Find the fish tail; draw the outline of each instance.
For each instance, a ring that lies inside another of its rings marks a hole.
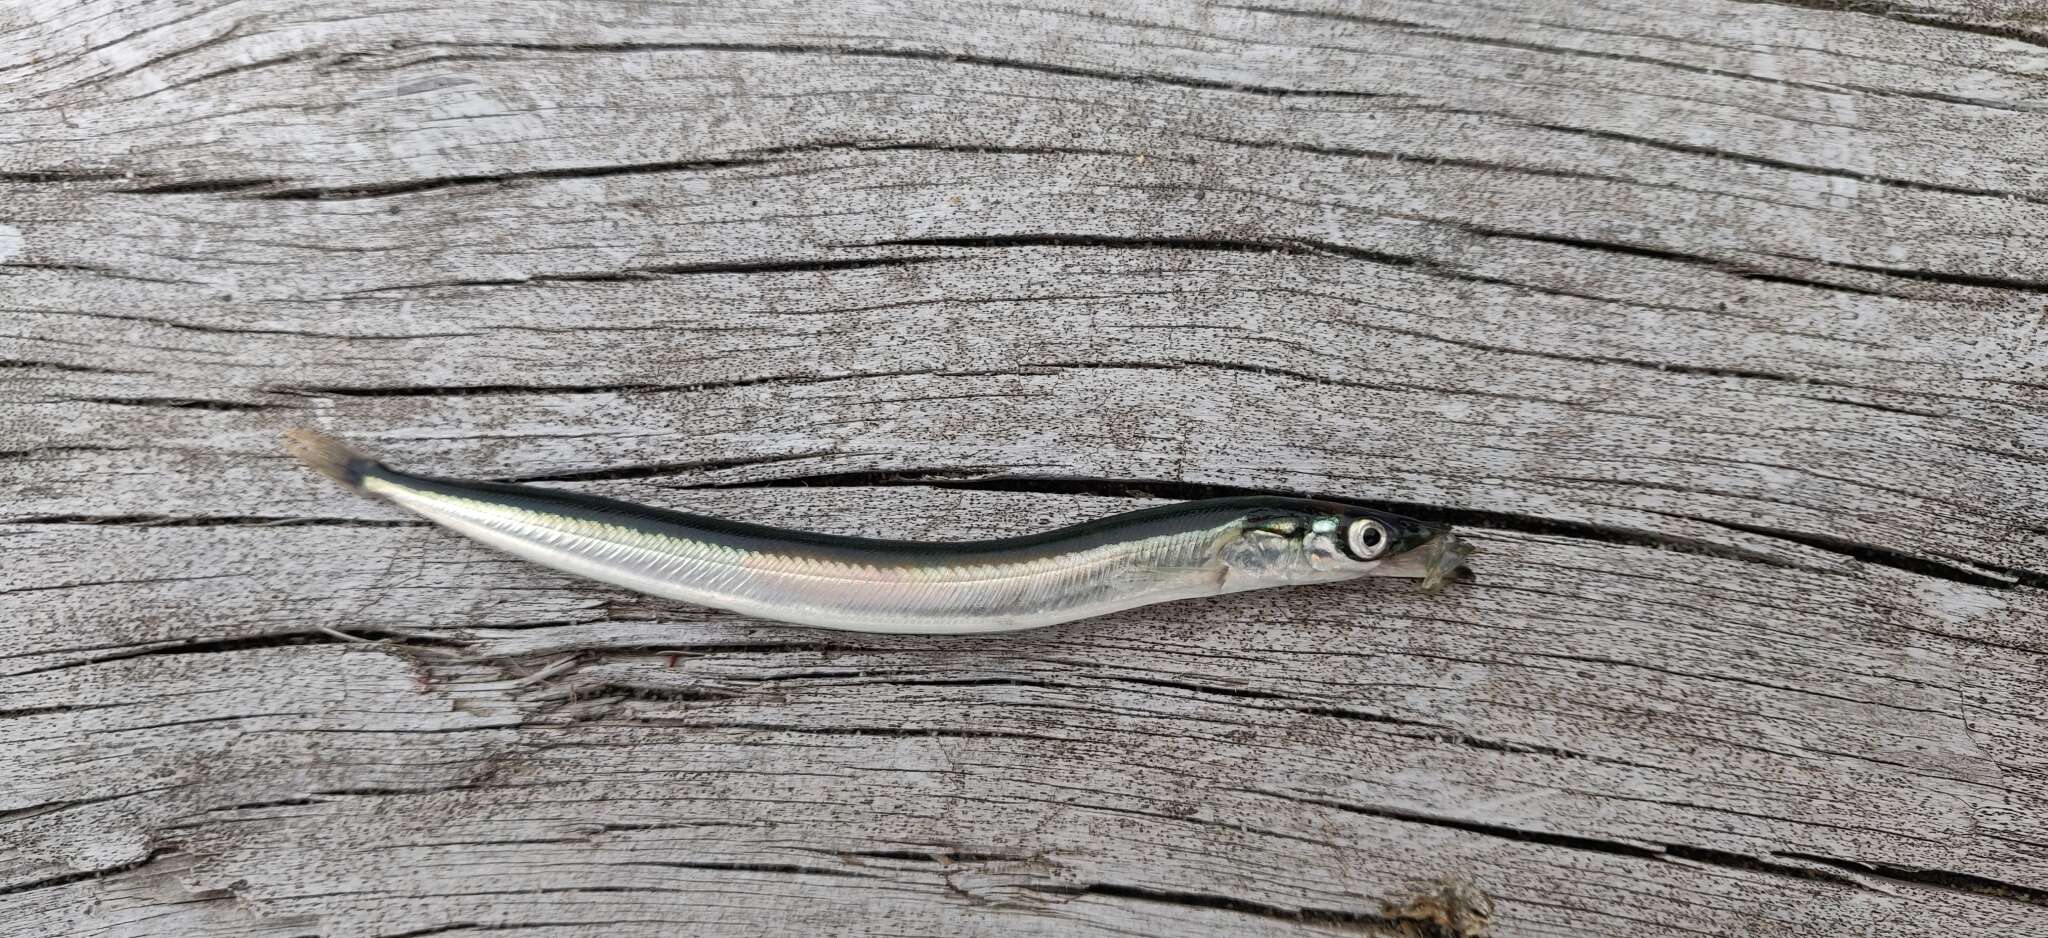
[[[376,461],[351,448],[342,441],[306,428],[295,428],[284,433],[286,450],[308,467],[358,493],[365,492],[364,475],[380,466]]]

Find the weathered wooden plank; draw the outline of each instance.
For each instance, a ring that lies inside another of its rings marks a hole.
[[[1625,366],[1591,377],[1571,364],[1542,362],[1520,372],[1527,391],[1505,386],[1483,360],[1438,346],[1444,369],[1416,383],[1427,362],[1369,335],[1347,349],[1334,331],[1316,345],[1254,332],[1235,342],[1166,327],[1167,335],[1110,351],[1017,349],[993,373],[902,361],[906,372],[743,380],[697,389],[656,385],[444,396],[435,393],[356,396],[343,408],[219,413],[50,398],[26,412],[52,426],[39,450],[12,468],[23,494],[14,517],[121,516],[155,512],[240,516],[252,497],[304,514],[348,510],[276,449],[279,427],[331,411],[330,427],[363,436],[399,464],[459,466],[472,473],[539,478],[621,470],[697,483],[880,471],[1189,480],[1452,506],[1604,526],[1790,558],[1773,531],[1839,539],[1962,568],[2037,570],[2048,538],[2037,525],[2048,491],[2036,457],[2020,448],[1989,447],[1979,424],[1840,404],[1827,390],[1785,393]],[[160,484],[127,500],[100,495],[139,464],[157,466]],[[1238,347],[1235,356],[1209,359],[1191,343]],[[793,342],[791,352],[762,352],[775,365],[810,356]],[[1280,435],[1252,430],[1277,417],[1300,430]],[[91,487],[37,484],[38,479],[107,479]],[[734,355],[731,367],[760,370],[761,356]],[[2028,415],[1992,432],[2030,434]],[[400,423],[419,426],[404,439],[378,438]],[[953,332],[938,342],[996,345]]]
[[[100,556],[134,558],[114,573],[147,582],[147,570],[198,561],[224,579],[164,584],[145,616],[101,610],[90,586],[27,609],[26,641],[52,630],[33,618],[37,607],[101,647],[11,659],[39,670],[14,700],[49,702],[48,683],[104,669],[217,658],[217,653],[96,660],[177,646],[152,639],[276,640],[318,627],[432,631],[477,640],[474,655],[514,654],[533,668],[575,648],[611,653],[545,682],[584,699],[572,706],[600,723],[522,726],[515,749],[613,751],[600,771],[645,748],[653,766],[680,763],[664,747],[705,745],[703,731],[737,732],[703,756],[755,764],[737,783],[806,772],[815,747],[872,733],[876,742],[849,755],[864,766],[896,765],[904,741],[1008,740],[1084,746],[1093,755],[1010,754],[1013,764],[1058,763],[1086,775],[1063,783],[1150,799],[1185,790],[1188,783],[1115,777],[1116,766],[1083,769],[1134,746],[1156,750],[1194,740],[1245,791],[1220,796],[1364,807],[1403,824],[1435,823],[1482,836],[1593,841],[1621,854],[1668,850],[1680,857],[1765,857],[1798,868],[1812,857],[2028,882],[2042,874],[2033,840],[2045,811],[2038,792],[2013,782],[2038,773],[2047,705],[2031,673],[2040,653],[2004,645],[2038,640],[2042,595],[1935,581],[1877,567],[1832,575],[1641,547],[1514,535],[1484,537],[1489,574],[1451,597],[1421,597],[1400,588],[1346,588],[1181,605],[1043,633],[966,642],[795,631],[694,611],[626,604],[608,590],[534,571],[422,528],[27,526],[35,557]],[[1037,526],[1103,511],[1088,498],[905,489],[886,500],[896,508],[854,522],[872,490],[782,489],[704,493],[749,516],[833,518],[842,530],[911,535],[934,519],[995,519],[991,533]],[[282,757],[349,779],[328,788],[415,789],[424,783],[362,773],[290,749]],[[205,793],[206,805],[297,799],[319,784]],[[795,747],[788,767],[759,766],[763,734]],[[212,631],[205,624],[217,610],[257,609],[233,619],[270,632]],[[76,799],[76,791],[29,789],[18,809]],[[416,688],[395,672],[390,691],[480,696],[457,685]],[[676,807],[653,795],[611,794],[660,814]],[[131,718],[139,707],[82,710],[79,719]],[[105,739],[106,727],[62,724],[63,736]],[[485,825],[509,821],[507,806],[473,807]],[[140,638],[125,633],[140,618],[167,631]],[[513,593],[462,585],[518,581]],[[278,695],[302,700],[294,682],[276,682]],[[111,676],[122,688],[163,682]],[[692,793],[689,803],[745,797]],[[509,759],[534,784],[533,762]],[[542,693],[543,704],[562,703],[562,693]]]
[[[1224,698],[1145,689],[974,682],[970,676],[851,706],[846,694],[806,694],[802,679],[775,685],[796,704],[762,716],[747,693],[715,702],[633,705],[633,719],[521,727],[515,744],[470,712],[502,694],[502,682],[480,685],[442,674],[420,689],[409,665],[377,651],[323,647],[209,655],[158,655],[122,666],[144,691],[201,703],[181,712],[188,720],[251,723],[223,763],[216,736],[184,734],[164,757],[177,796],[142,804],[189,811],[165,833],[206,859],[185,875],[186,890],[231,891],[267,915],[345,923],[337,934],[374,934],[449,922],[546,922],[582,891],[622,891],[622,899],[583,898],[652,933],[689,907],[727,906],[727,922],[811,922],[826,909],[842,914],[878,886],[837,880],[871,876],[896,883],[907,919],[943,930],[958,916],[1031,914],[1098,891],[1149,912],[1162,903],[1188,903],[1223,882],[1244,906],[1321,910],[1372,920],[1353,895],[1394,895],[1416,876],[1457,877],[1486,858],[1495,916],[1518,934],[1568,934],[1593,922],[1628,931],[1638,890],[1664,891],[1689,913],[1664,928],[1718,931],[1774,920],[1778,903],[1758,903],[1753,890],[1833,898],[1823,921],[1850,929],[1872,916],[1973,909],[2017,929],[2029,924],[2028,905],[1961,896],[1930,904],[1922,887],[1799,875],[1803,864],[1632,840],[1555,844],[1493,818],[1452,820],[1400,802],[1432,794],[1426,749],[1395,773],[1408,797],[1378,804],[1349,778],[1384,757],[1384,746],[1339,717],[1282,716],[1277,724]],[[255,699],[249,712],[207,710],[207,690],[244,687],[251,679],[321,694],[348,693],[347,735],[282,764],[268,748],[268,714]],[[114,707],[29,720],[115,734],[151,709]],[[1468,772],[1469,779],[1517,777],[1530,755],[1488,751],[1492,772]],[[1132,910],[1073,911],[1068,928],[1108,929]],[[1191,925],[1256,924],[1257,914],[1195,911]],[[811,785],[844,790],[846,806],[820,812]],[[428,830],[390,823],[392,816],[449,818]],[[400,912],[361,895],[414,896]],[[822,906],[788,910],[788,898],[814,893]],[[1187,740],[1201,741],[1209,756],[1190,767]],[[874,724],[877,706],[912,715]],[[1331,773],[1346,779],[1337,791],[1320,791]],[[1463,793],[1464,806],[1488,803],[1481,793]],[[482,750],[452,750],[480,734]],[[1754,879],[1758,864],[1783,871]]]
[[[0,616],[0,916],[0,934],[348,936],[726,933],[1599,935],[2037,933],[2048,913],[2043,726],[2048,724],[2048,418],[2040,36],[2025,10],[1944,1],[1861,12],[1858,4],[957,4],[477,5],[130,5],[93,1],[13,11],[0,30]],[[638,598],[508,561],[337,491],[282,458],[276,432],[306,422],[359,438],[396,461],[863,534],[964,536],[1028,530],[1207,487],[1329,493],[1402,504],[1464,525],[1484,547],[1480,579],[1438,597],[1378,583],[1180,604],[1024,635],[956,641],[798,631]]]
[[[1627,932],[1642,915],[1674,932],[1779,925],[1790,908],[1837,931],[1923,915],[1926,928],[1961,910],[2009,928],[2038,927],[2038,908],[1985,896],[1940,894],[1791,857],[1756,859],[1696,846],[1700,828],[1665,822],[1644,829],[1696,843],[1547,834],[1508,823],[1546,789],[1520,784],[1513,796],[1441,792],[1430,780],[1451,765],[1467,783],[1524,778],[1529,765],[1594,766],[1599,757],[1516,752],[1361,733],[1357,719],[1241,706],[1236,697],[1060,674],[1045,684],[1013,669],[1008,681],[955,670],[929,682],[879,675],[864,686],[894,689],[863,701],[804,676],[707,702],[627,702],[599,722],[525,724],[509,746],[497,711],[505,682],[418,666],[377,650],[325,647],[135,658],[115,673],[177,704],[190,726],[157,756],[164,770],[131,784],[171,788],[172,796],[133,800],[130,808],[183,810],[161,833],[198,857],[180,881],[199,895],[229,891],[268,919],[326,922],[332,934],[377,934],[457,922],[611,921],[633,935],[692,925],[812,924],[855,911],[935,931],[1008,927],[1010,920],[1061,913],[1038,926],[1103,933],[1163,915],[1197,928],[1247,928],[1307,908],[1309,922],[1375,925],[1386,913],[1356,900],[1486,868],[1493,918],[1512,933]],[[107,738],[151,732],[158,715],[127,697],[111,707],[81,693],[78,710],[27,717],[19,724]],[[343,715],[306,714],[335,735],[266,732],[290,723],[245,692],[252,683],[279,686],[279,704],[346,692]],[[9,923],[111,922],[78,915],[75,886],[6,896]],[[1454,798],[1480,818],[1439,817],[1416,799]],[[1360,768],[1386,776],[1390,791],[1359,787]],[[431,828],[391,823],[392,816],[447,818]],[[1575,785],[1555,777],[1548,799],[1572,800]],[[376,897],[409,896],[401,908]]]
[[[1606,210],[1640,217],[1644,199],[1677,200],[1648,214],[1698,219],[1658,237],[1787,238],[1784,244],[1724,258],[1708,243],[1687,243],[1699,260],[1779,269],[1786,255],[1813,247],[1812,231],[1880,219],[1882,238],[1929,242],[1903,231],[1897,218],[1920,211],[1903,205],[1868,215],[1812,205],[1800,219],[1711,217],[1693,190],[1582,180],[1570,183],[1581,200],[1560,217],[1546,188],[1495,168],[1392,163],[1413,182],[1389,188],[1386,160],[1260,150],[1226,159],[1245,168],[1219,179],[1213,152],[1143,161],[1077,155],[1078,165],[1041,177],[1016,172],[1042,156],[853,151],[848,155],[788,155],[767,166],[594,180],[542,180],[514,214],[460,208],[502,201],[498,192],[469,186],[429,195],[458,203],[425,216],[426,231],[409,236],[378,199],[306,206],[291,202],[209,202],[205,231],[150,207],[133,223],[114,221],[164,197],[100,196],[107,209],[24,226],[29,253],[75,280],[74,266],[106,266],[110,231],[154,231],[150,239],[177,246],[135,273],[190,285],[106,280],[122,313],[81,315],[75,304],[23,308],[32,327],[9,354],[21,360],[97,368],[101,336],[176,354],[191,376],[171,380],[202,401],[200,383],[285,387],[278,370],[303,377],[307,360],[336,362],[316,388],[508,387],[507,373],[546,368],[532,383],[593,382],[578,346],[606,348],[596,387],[671,385],[679,363],[711,383],[854,373],[856,364],[885,373],[926,368],[1021,370],[1040,363],[1121,364],[1187,364],[1190,344],[1218,365],[1287,370],[1318,380],[1367,380],[1385,390],[1423,371],[1450,397],[1440,402],[1403,394],[1400,415],[1439,424],[1477,409],[1492,421],[1473,427],[1488,443],[1469,457],[1491,479],[1521,461],[1490,444],[1502,424],[1556,423],[1561,411],[1523,412],[1553,401],[1578,414],[1620,400],[1665,396],[1670,410],[1639,418],[1669,421],[1671,413],[1729,415],[1744,439],[1826,427],[1832,461],[1799,449],[1737,450],[1739,480],[1717,464],[1694,471],[1687,514],[1721,516],[1728,488],[1782,490],[1785,472],[1829,473],[1803,487],[1836,487],[1879,454],[1929,459],[1899,477],[1952,479],[1958,488],[2001,490],[1992,517],[1953,514],[1954,492],[1941,504],[1853,492],[1858,501],[1896,506],[1889,515],[1844,512],[1842,499],[1793,511],[1736,494],[1741,511],[1776,529],[1809,532],[1846,521],[1862,523],[1842,535],[1904,553],[2000,567],[2038,568],[2046,536],[2029,519],[2039,516],[2040,384],[2026,379],[2048,360],[2036,304],[2015,293],[1951,286],[1938,304],[1836,293],[1822,306],[1813,287],[1757,282],[1734,272],[1706,274],[1683,258],[1649,261],[1605,249],[1605,235],[1576,221]],[[1161,246],[1255,249],[1314,243],[1375,254],[1340,260],[1194,255],[1162,270],[1153,250],[1133,261],[1087,259],[1044,270],[1043,254],[999,248],[988,258],[986,238],[1016,238],[1019,225],[1056,234],[1024,236],[1027,243],[1057,245],[1063,237],[1115,241],[1118,231],[1169,229]],[[624,284],[553,283],[546,278],[669,270],[681,263],[728,267],[791,254],[826,261],[951,258],[905,266],[768,275],[764,283],[734,288],[737,272]],[[1588,501],[1587,492],[1557,492],[1558,460],[1580,461],[1580,437],[1542,439],[1541,488],[1488,486],[1481,494],[1415,491],[1414,500],[1441,499],[1492,511],[1526,511],[1532,503]],[[995,316],[1015,324],[1017,307],[1056,304],[1062,315],[1004,327],[992,341],[922,330],[923,344],[874,326],[927,304],[973,330]],[[1323,239],[1336,205],[1285,200],[1244,186],[1273,178],[1351,198],[1343,185],[1366,167],[1377,176],[1366,196],[1392,205],[1342,217],[1343,241]],[[1078,192],[1062,181],[1079,173],[1154,194],[1164,187],[1185,211],[1162,216],[1152,195],[1117,220],[1096,191]],[[264,287],[238,295],[246,275],[181,253],[196,248],[255,267],[271,282],[338,295],[280,306]],[[1698,393],[1733,385],[1738,396],[1790,394],[1892,416],[1764,410]],[[700,229],[707,237],[593,245],[587,216],[592,199],[621,207],[605,226],[655,233]],[[1981,215],[1984,197],[1904,190],[1881,198],[1921,200],[1943,210],[1931,223],[1946,229]],[[1615,300],[1661,278],[1675,290],[1722,285],[1718,300]],[[501,284],[547,282],[548,292],[502,286],[357,297],[344,295],[424,282]],[[1359,447],[1398,452],[1416,439],[1375,412]],[[1265,236],[1214,240],[1217,215],[1255,214]],[[1412,200],[1486,192],[1484,212],[1450,204],[1417,218]],[[1115,315],[1111,342],[1071,343],[1075,316],[1096,323]],[[1724,435],[1689,440],[1681,450],[1713,463],[1729,448]],[[1473,397],[1503,370],[1530,380],[1503,398]],[[369,364],[335,349],[366,338],[392,347]],[[221,239],[221,227],[296,231],[289,239]],[[792,214],[811,225],[800,241],[854,247],[825,254],[790,242]],[[1524,204],[1526,218],[1479,227],[1459,218],[1510,211]],[[1967,541],[1930,539],[1922,526],[1937,518],[1952,522]],[[251,359],[272,364],[246,377],[204,378]],[[706,351],[699,361],[677,363],[671,351],[680,336]],[[1944,416],[1960,439],[1930,448],[1927,433]],[[998,211],[961,219],[962,189]],[[1634,474],[1669,476],[1664,453],[1650,453]],[[1616,520],[1653,531],[1685,520],[1636,517]],[[743,196],[755,221],[720,219]],[[1015,289],[1019,267],[1040,271],[1028,293]],[[816,340],[843,334],[866,337],[870,348]],[[390,271],[423,269],[432,280],[392,280]],[[1596,439],[1633,435],[1630,426],[1595,428]],[[1585,522],[1605,511],[1582,505],[1563,512]],[[678,308],[701,312],[688,325],[668,326]],[[825,471],[899,467],[857,460]],[[890,244],[931,239],[935,225],[949,231],[940,244]],[[823,326],[788,326],[794,315],[818,316]],[[763,354],[794,372],[763,374]],[[1925,389],[1919,396],[1883,393],[1902,384]],[[473,257],[449,256],[449,244],[473,246]],[[135,376],[107,375],[105,383],[132,387]],[[1158,328],[1194,314],[1193,329]],[[447,309],[442,317],[416,318],[421,307]],[[769,115],[751,115],[746,126],[773,125]],[[330,278],[351,268],[361,275],[336,284]],[[596,310],[621,310],[601,322],[591,321]],[[1663,368],[1707,374],[1639,374]],[[1781,211],[1768,201],[1741,210]],[[1661,488],[1637,502],[1666,501]],[[1194,139],[1206,152],[1229,148]],[[417,349],[433,350],[422,370]],[[503,321],[507,305],[525,314]],[[166,400],[132,393],[120,400]],[[250,403],[246,390],[225,399]]]
[[[510,170],[544,147],[548,163],[590,154],[537,140],[547,129],[602,129],[618,164],[674,160],[676,144],[659,121],[602,111],[629,103],[608,95],[620,88],[705,130],[695,145],[714,153],[732,138],[768,132],[804,144],[839,121],[868,122],[893,111],[891,93],[929,98],[918,85],[785,84],[783,74],[725,72],[697,63],[728,55],[796,57],[814,70],[834,58],[904,63],[900,72],[973,82],[977,73],[1012,89],[1073,78],[1118,95],[1148,81],[1168,96],[1228,99],[1232,117],[1267,110],[1250,97],[1399,97],[1499,111],[1502,117],[1686,144],[1673,131],[1729,118],[1709,149],[1872,176],[1871,154],[1899,154],[1891,168],[1930,181],[2012,191],[2042,171],[2021,155],[2043,116],[2009,112],[1971,129],[1998,136],[1962,146],[1937,130],[1988,105],[2030,100],[2044,67],[2035,46],[1859,18],[1726,2],[1645,13],[1627,4],[1479,9],[1432,3],[1384,3],[1323,14],[1311,6],[1167,8],[1109,16],[1084,4],[1047,3],[991,19],[987,9],[890,4],[734,3],[682,19],[661,8],[611,4],[541,21],[483,7],[374,3],[328,19],[288,8],[159,12],[160,23],[122,23],[136,33],[82,56],[76,47],[113,39],[65,17],[34,25],[16,40],[50,60],[24,87],[49,97],[48,109],[17,118],[49,132],[30,141],[36,169],[104,174],[107,154],[76,129],[97,124],[135,143],[118,171],[214,180],[276,178],[389,183],[437,163]],[[769,105],[795,118],[775,124],[718,120],[724,110]],[[332,108],[306,120],[278,120],[276,109],[298,109],[308,88]],[[1024,121],[1028,132],[1102,132],[1082,122]],[[607,65],[618,57],[690,63],[641,71]],[[862,91],[862,108],[817,107],[816,96],[839,97]],[[748,86],[792,90],[777,103],[749,101]],[[949,122],[956,110],[917,105],[925,122]],[[166,107],[198,105],[192,120],[165,120]],[[545,72],[519,65],[521,59],[547,59]]]

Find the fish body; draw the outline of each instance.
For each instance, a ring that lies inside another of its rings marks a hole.
[[[1191,501],[1139,510],[1036,534],[993,540],[941,542],[890,540],[829,535],[681,512],[542,487],[448,479],[397,471],[310,430],[288,433],[288,448],[309,466],[365,495],[378,497],[488,546],[560,571],[658,596],[787,623],[864,632],[959,634],[1036,628],[1162,602],[1279,586],[1332,582],[1370,575],[1420,577],[1433,588],[1454,575],[1469,550],[1450,533],[1409,518],[1338,502],[1264,496]]]

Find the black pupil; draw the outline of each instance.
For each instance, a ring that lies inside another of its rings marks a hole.
[[[1382,539],[1382,534],[1376,527],[1368,527],[1361,537],[1360,541],[1362,545],[1369,548],[1378,546]]]

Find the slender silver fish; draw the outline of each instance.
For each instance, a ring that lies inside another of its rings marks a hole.
[[[1154,507],[1027,536],[981,541],[919,542],[824,535],[679,512],[546,488],[415,475],[388,468],[333,439],[302,428],[287,433],[287,448],[308,466],[359,493],[377,496],[476,541],[551,568],[650,594],[784,622],[866,632],[959,634],[1031,629],[1161,602],[1278,586],[1326,583],[1368,576],[1423,578],[1424,589],[1437,590],[1460,572],[1471,549],[1446,530],[1398,515],[1336,502],[1276,497],[1219,498]]]

